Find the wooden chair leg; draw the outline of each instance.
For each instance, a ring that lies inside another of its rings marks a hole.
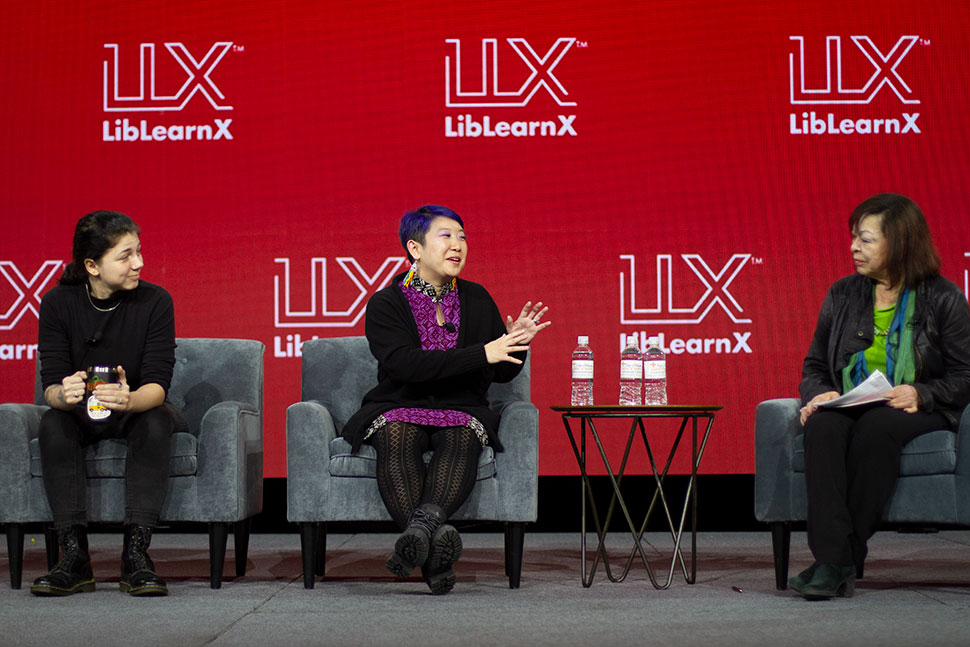
[[[210,586],[213,590],[221,588],[228,534],[228,523],[222,523],[216,522],[209,524],[210,579]]]
[[[327,530],[327,522],[322,522],[318,524],[314,552],[314,575],[321,577],[325,576],[326,566]]]
[[[505,550],[506,548],[506,561],[508,572],[509,584],[509,588],[514,589],[519,588],[520,584],[524,542],[524,523],[520,522],[511,522],[507,524]]]
[[[10,581],[12,589],[20,589],[22,581],[23,557],[24,525],[17,523],[7,523],[6,530],[8,557],[10,572]]]
[[[235,523],[234,528],[235,571],[237,577],[245,576],[248,556],[248,549],[251,531],[252,518],[248,518]]]
[[[315,558],[318,541],[317,537],[318,531],[318,524],[315,522],[300,522],[301,554],[304,583],[304,587],[308,589],[313,589],[315,582]]]
[[[771,522],[769,525],[771,529],[773,553],[777,590],[783,590],[787,589],[789,565],[791,522]]]

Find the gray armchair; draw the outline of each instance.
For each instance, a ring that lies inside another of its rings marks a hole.
[[[799,422],[799,399],[787,398],[764,401],[757,406],[755,425],[755,515],[757,519],[768,523],[772,532],[776,585],[779,590],[787,589],[791,521],[805,521],[807,508],[804,472],[803,429]],[[916,438],[903,447],[899,478],[893,495],[884,513],[884,521],[970,526],[970,406],[964,411],[956,434],[948,430],[935,431]]]
[[[263,344],[259,341],[226,339],[177,339],[175,372],[167,398],[184,413],[190,431],[173,434],[168,491],[160,519],[209,523],[211,587],[220,589],[229,523],[234,524],[236,572],[241,577],[245,572],[251,518],[262,508],[263,430]],[[6,524],[12,589],[21,587],[24,523],[52,521],[42,479],[38,439],[39,421],[45,409],[38,378],[34,404],[0,404],[0,523]],[[126,445],[123,440],[105,440],[87,449],[88,494],[88,519],[93,522],[120,523],[124,519]],[[57,560],[57,547],[51,532],[47,532],[47,553],[49,566]]]
[[[376,456],[372,447],[365,444],[357,456],[352,455],[348,444],[339,434],[345,422],[359,408],[363,395],[376,384],[377,364],[364,337],[310,340],[302,348],[302,400],[287,409],[287,513],[289,521],[300,523],[305,588],[314,588],[314,576],[325,574],[326,522],[391,520],[379,495],[376,479]],[[502,414],[498,434],[506,450],[496,453],[488,446],[480,457],[477,482],[470,496],[452,518],[505,522],[505,563],[510,588],[519,588],[525,523],[535,521],[537,514],[538,454],[538,410],[529,400],[529,362],[510,383],[492,385],[488,394],[491,406]]]

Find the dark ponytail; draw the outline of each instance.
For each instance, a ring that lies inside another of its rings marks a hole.
[[[99,260],[126,234],[139,234],[139,227],[127,215],[112,211],[96,211],[83,216],[77,223],[73,239],[72,260],[66,267],[58,282],[63,285],[81,285],[88,283],[88,273],[84,265],[85,259]]]

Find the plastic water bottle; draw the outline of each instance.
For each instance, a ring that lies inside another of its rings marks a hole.
[[[572,352],[571,369],[572,376],[571,397],[571,406],[589,406],[594,404],[593,395],[593,353],[589,346],[588,336],[579,336],[577,348]]]
[[[666,384],[666,375],[665,356],[660,346],[658,337],[651,337],[648,341],[648,347],[643,356],[644,377],[643,381],[644,387],[644,405],[667,405]]]
[[[620,382],[619,405],[624,406],[638,406],[642,404],[643,370],[643,357],[640,352],[636,336],[627,335],[626,346],[620,354]]]

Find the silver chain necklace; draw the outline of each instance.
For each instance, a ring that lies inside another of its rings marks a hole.
[[[85,284],[86,293],[87,297],[90,304],[94,309],[100,312],[110,312],[116,309],[120,304],[120,300],[110,307],[108,308],[103,308],[96,305],[93,301],[90,290],[90,284]]]

